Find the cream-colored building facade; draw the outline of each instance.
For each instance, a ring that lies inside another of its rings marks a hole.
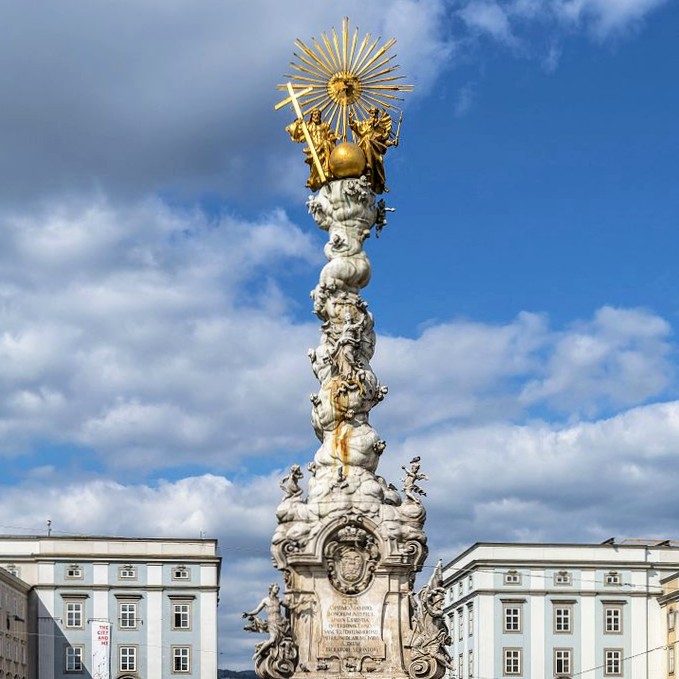
[[[27,679],[29,675],[28,630],[27,623],[29,586],[17,577],[11,569],[0,568],[0,679]]]
[[[666,632],[666,671],[665,676],[669,679],[674,679],[677,675],[677,655],[678,651],[677,644],[677,624],[679,624],[679,571],[661,579],[662,591],[662,595],[660,599],[661,610]]]

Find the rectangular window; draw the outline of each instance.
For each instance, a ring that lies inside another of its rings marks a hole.
[[[119,604],[119,627],[122,629],[137,629],[137,606],[136,602],[124,602],[122,600]]]
[[[514,570],[509,570],[504,575],[504,584],[509,585],[517,585],[521,584],[521,575],[518,571]]]
[[[173,623],[173,629],[190,629],[191,605],[190,603],[173,603],[172,607],[173,613],[172,617]]]
[[[181,567],[174,568],[172,572],[172,578],[176,580],[186,580],[190,579],[190,569],[184,566],[179,566]]]
[[[622,676],[622,649],[604,649],[604,676]]]
[[[458,584],[458,596],[462,596],[464,592],[464,585],[462,581],[461,580]]]
[[[464,658],[463,654],[459,654],[458,659],[458,676],[460,679],[463,677],[464,663]]]
[[[571,585],[572,582],[571,575],[568,571],[560,571],[554,574],[554,585]]]
[[[508,633],[521,632],[521,625],[522,609],[521,605],[515,604],[504,604],[503,618],[504,622],[504,632]]]
[[[468,653],[468,669],[469,679],[473,678],[474,674],[474,654],[473,650],[469,650]]]
[[[73,564],[66,569],[66,578],[71,579],[81,579],[83,576],[83,572],[81,567],[77,564]]]
[[[521,676],[521,649],[513,649],[505,648],[503,651],[503,671],[505,676]]]
[[[83,604],[80,602],[66,602],[65,626],[69,628],[83,628]]]
[[[65,646],[65,671],[69,673],[83,672],[83,664],[82,660],[83,656],[83,646]]]
[[[464,634],[464,626],[463,609],[459,608],[457,611],[458,627],[458,641],[462,641]]]
[[[129,565],[128,566],[124,566],[119,569],[119,579],[136,579],[137,575],[136,567]]]
[[[668,674],[675,674],[675,649],[674,645],[668,647]]]
[[[572,607],[560,605],[554,607],[554,633],[572,633]]]
[[[620,574],[616,571],[611,571],[606,573],[604,581],[606,585],[621,585],[621,578]]]
[[[172,651],[173,665],[173,672],[182,673],[186,673],[190,672],[190,647],[182,646],[180,647],[173,647]]]
[[[137,669],[137,648],[133,646],[121,646],[119,649],[119,668],[121,672],[135,672]]]
[[[622,608],[619,606],[604,606],[604,631],[608,634],[622,634]]]
[[[473,588],[473,576],[471,573],[468,577],[468,591],[470,591],[471,592]]]
[[[675,626],[675,613],[674,609],[670,608],[668,611],[667,618],[667,622],[668,630],[674,630]]]
[[[572,649],[554,649],[554,675],[571,675],[572,671]]]
[[[473,605],[467,605],[468,632],[468,636],[473,636],[474,620],[474,610]]]

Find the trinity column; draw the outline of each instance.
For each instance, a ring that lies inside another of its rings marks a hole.
[[[387,394],[369,364],[375,350],[374,318],[360,292],[370,282],[371,266],[362,244],[385,226],[388,208],[379,195],[387,192],[384,157],[388,149],[398,147],[402,117],[396,102],[413,87],[403,84],[390,51],[396,40],[384,42],[351,30],[345,18],[339,36],[334,29],[308,45],[298,40],[285,90],[288,96],[275,107],[292,109],[296,118],[285,128],[292,141],[301,143],[309,171],[307,208],[318,226],[329,235],[323,252],[328,260],[311,295],[314,312],[321,322],[319,346],[308,351],[313,372],[320,383],[319,391],[311,396],[313,429],[321,445],[307,466],[308,486],[306,494],[300,484],[305,473],[295,464],[280,483],[284,495],[276,511],[278,522],[271,547],[274,564],[282,574],[283,590],[275,583],[257,606],[245,614],[246,630],[269,634],[254,650],[255,669],[260,679],[316,679],[369,674],[376,679],[440,679],[452,663],[445,646],[451,642],[442,611],[444,595],[439,564],[426,585],[416,594],[413,583],[427,556],[422,481],[419,456],[403,467],[402,491],[375,472],[386,445],[368,421],[370,412]]]

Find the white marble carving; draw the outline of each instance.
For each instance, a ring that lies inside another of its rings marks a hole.
[[[263,642],[258,643],[253,658],[258,676],[273,679],[287,679],[292,676],[297,666],[298,656],[298,651],[292,637],[290,622],[287,616],[282,613],[281,608],[287,604],[279,600],[278,595],[280,590],[278,585],[274,583],[269,588],[268,596],[264,597],[256,608],[249,612],[243,612],[242,617],[249,620],[244,629],[251,632],[269,632],[269,639]],[[263,620],[257,616],[262,609],[266,611],[267,617]]]
[[[284,635],[286,652],[295,654],[295,679],[369,672],[380,679],[438,679],[441,662],[427,653],[440,654],[426,635],[441,622],[422,612],[435,610],[435,603],[420,592],[419,603],[413,592],[414,578],[426,559],[425,512],[421,499],[425,494],[419,483],[427,478],[420,470],[419,456],[405,470],[402,492],[375,472],[386,445],[369,422],[370,411],[388,394],[369,365],[375,350],[374,319],[360,293],[370,280],[372,266],[362,247],[374,228],[378,232],[386,223],[386,204],[377,201],[366,178],[329,181],[306,204],[317,225],[329,235],[324,250],[327,262],[311,295],[314,312],[322,322],[320,344],[309,352],[312,369],[319,382],[319,391],[311,395],[313,427],[320,444],[308,469],[306,496],[302,489],[303,471],[295,464],[281,482],[283,497],[276,511],[278,526],[272,540],[272,558],[285,579],[291,635]],[[255,656],[257,673],[264,679],[288,679],[281,670],[257,657],[272,653],[278,642],[272,639],[270,647],[261,643]]]

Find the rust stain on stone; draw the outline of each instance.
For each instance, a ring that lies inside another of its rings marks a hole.
[[[350,463],[350,450],[349,439],[352,427],[341,420],[341,413],[345,412],[349,404],[349,398],[345,387],[343,388],[342,381],[339,377],[335,377],[330,384],[331,390],[331,401],[333,409],[333,415],[336,425],[332,433],[333,466],[336,460],[341,460],[342,466],[342,472],[344,476],[348,475]]]

